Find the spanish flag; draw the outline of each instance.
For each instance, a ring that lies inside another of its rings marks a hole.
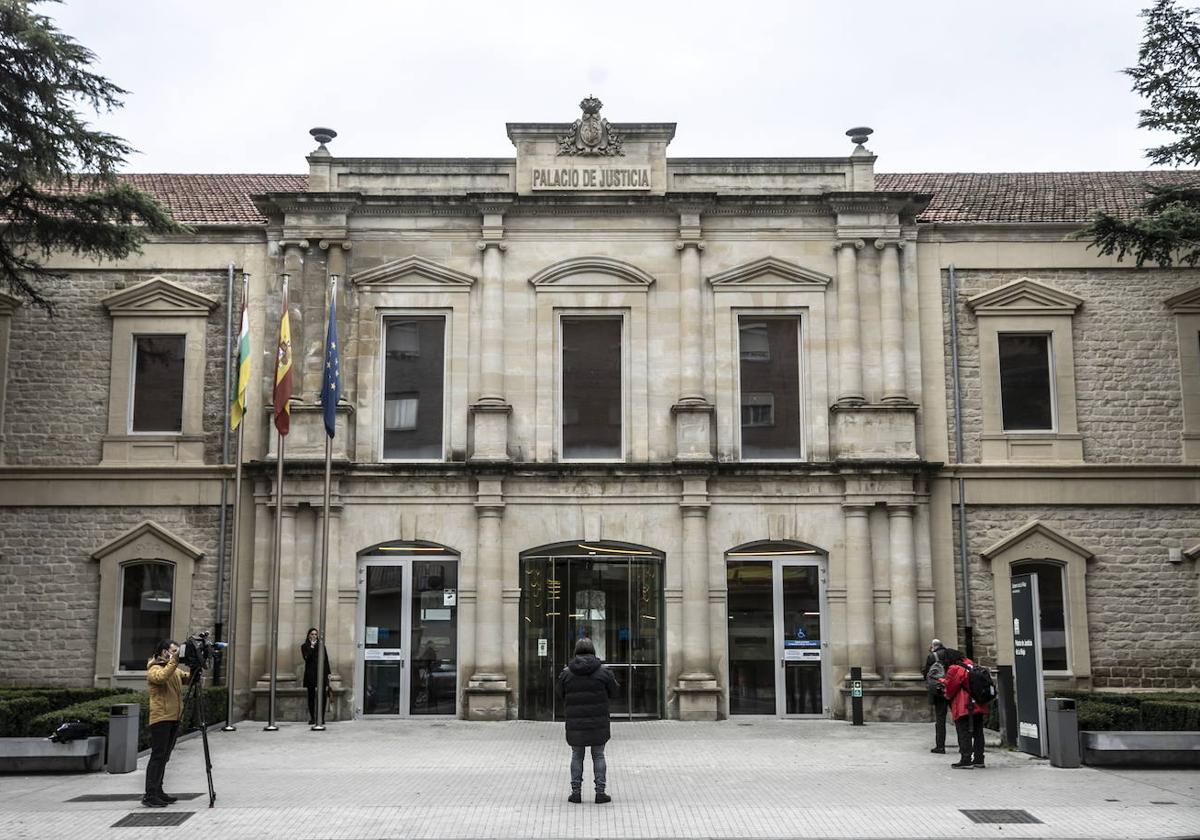
[[[244,284],[240,323],[240,329],[238,341],[237,382],[233,401],[230,408],[231,430],[236,430],[239,426],[246,413],[246,392],[250,376],[250,343],[246,294],[246,288]]]
[[[274,423],[281,436],[287,436],[290,426],[290,400],[293,389],[292,366],[292,347],[290,331],[287,277],[284,278],[283,299],[275,371],[275,382],[273,392]]]

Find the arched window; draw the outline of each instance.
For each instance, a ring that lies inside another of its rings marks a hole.
[[[1044,671],[1069,671],[1067,621],[1065,595],[1064,566],[1057,563],[1038,561],[1023,561],[1012,565],[1012,574],[1036,574],[1038,583],[1038,597],[1040,609],[1040,636]]]
[[[122,567],[121,594],[121,608],[119,625],[118,669],[126,671],[143,671],[155,644],[171,635],[174,592],[174,567],[171,563],[152,561],[126,564]]]

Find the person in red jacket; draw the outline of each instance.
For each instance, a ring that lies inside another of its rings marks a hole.
[[[960,760],[950,766],[957,769],[985,768],[984,749],[984,727],[989,711],[987,704],[977,704],[971,699],[968,687],[968,671],[966,667],[974,663],[957,650],[947,649],[944,654],[947,670],[944,680],[945,695],[957,732],[960,756]]]

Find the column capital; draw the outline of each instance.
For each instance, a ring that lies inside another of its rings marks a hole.
[[[295,238],[285,238],[279,240],[278,245],[280,249],[284,249],[290,246],[296,247],[303,250],[307,250],[310,246],[310,243],[308,239]]]
[[[841,503],[845,515],[850,516],[868,515],[871,510],[874,506],[874,502],[854,502],[849,501]]]
[[[832,246],[834,251],[838,251],[845,247],[850,247],[857,251],[862,250],[865,246],[865,241],[861,239],[841,239],[834,242]]]
[[[888,517],[909,517],[913,516],[915,509],[915,502],[888,502],[886,506]]]
[[[698,252],[702,252],[706,248],[706,243],[703,239],[690,237],[678,239],[675,244],[676,251],[682,251],[690,246],[695,247]]]
[[[488,247],[495,247],[498,251],[502,252],[507,250],[507,244],[503,239],[498,237],[494,238],[488,237],[485,230],[485,238],[477,242],[476,246],[479,251],[486,251]]]
[[[874,247],[878,250],[882,251],[889,246],[894,246],[899,250],[905,248],[906,242],[900,239],[876,238],[874,242]]]
[[[348,251],[352,249],[352,243],[348,240],[343,240],[323,239],[318,242],[319,249],[327,251],[336,246],[341,248],[344,251]]]

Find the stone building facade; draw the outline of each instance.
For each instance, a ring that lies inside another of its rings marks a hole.
[[[275,532],[281,533],[277,683],[284,717],[304,716],[298,645],[319,615],[325,439],[319,404],[330,277],[335,274],[343,391],[332,448],[328,635],[340,716],[555,717],[552,683],[577,637],[590,635],[624,686],[615,715],[713,720],[738,715],[843,716],[851,666],[862,667],[867,715],[890,720],[925,714],[919,670],[930,636],[965,645],[964,623],[983,662],[1011,664],[1006,588],[1013,571],[1036,570],[1043,585],[1048,685],[1194,688],[1200,669],[1200,441],[1200,276],[1193,270],[1136,269],[1099,257],[1068,236],[1094,209],[1131,210],[1141,175],[882,175],[862,135],[845,158],[669,158],[674,123],[608,123],[591,97],[574,123],[509,123],[512,159],[336,158],[322,142],[303,176],[128,176],[194,227],[119,264],[58,263],[70,273],[54,318],[0,298],[0,600],[0,681],[138,684],[149,639],[225,624],[235,605],[237,695],[247,714],[266,713]],[[239,576],[231,581],[229,525],[219,506],[235,470],[223,453],[227,326],[247,273],[253,385],[244,431]],[[296,379],[281,509],[276,504],[277,447],[269,407],[283,274],[288,276]],[[84,653],[65,668],[54,654],[63,642]]]

